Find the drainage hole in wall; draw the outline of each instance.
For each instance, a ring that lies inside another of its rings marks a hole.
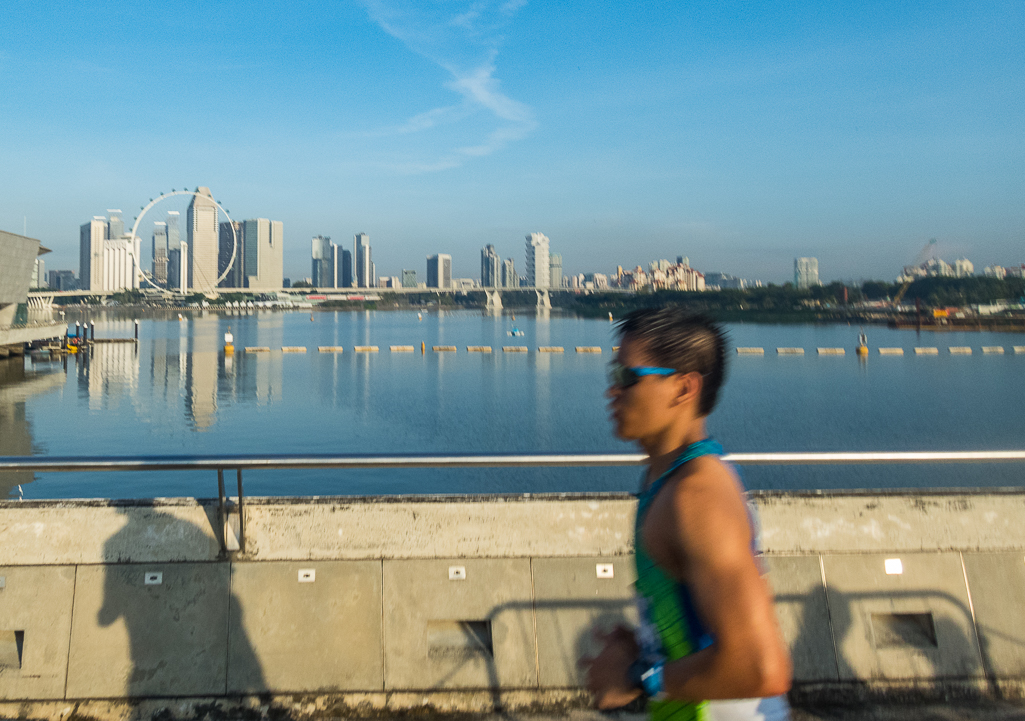
[[[0,668],[20,669],[22,665],[24,641],[24,631],[14,631],[0,630]]]
[[[479,657],[493,657],[492,631],[490,619],[480,621],[429,621],[427,625],[428,653],[430,657],[446,656]]]
[[[938,646],[932,613],[912,613],[882,614],[872,613],[871,617],[872,627],[876,647],[908,647],[925,649],[934,648]]]

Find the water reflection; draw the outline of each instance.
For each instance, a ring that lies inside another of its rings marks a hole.
[[[47,364],[46,370],[26,370],[26,360],[20,357],[0,359],[0,456],[27,456],[46,451],[45,447],[41,447],[33,442],[32,424],[26,409],[26,402],[30,397],[53,392],[64,383],[65,377],[60,366]],[[34,478],[33,472],[14,472],[0,472],[0,500],[17,495],[17,486],[33,482]]]
[[[512,311],[502,316],[431,308],[429,312],[318,312],[314,314],[260,311],[245,315],[195,311],[148,315],[140,326],[140,343],[105,343],[69,360],[71,394],[29,401],[19,415],[7,405],[2,422],[8,428],[32,418],[34,439],[54,455],[270,453],[390,453],[615,452],[633,450],[611,437],[603,396],[605,369],[614,339],[608,322]],[[873,330],[873,346],[905,347],[906,355],[852,359],[856,334],[846,327],[734,326],[735,345],[766,347],[765,356],[732,356],[730,376],[710,428],[732,452],[1020,448],[1025,355],[1010,352],[1025,336],[982,333],[916,340],[910,332]],[[625,490],[634,488],[634,469],[533,469],[521,472],[345,474],[346,486],[367,492]],[[1003,485],[1020,484],[1021,465],[925,467],[745,468],[745,477],[753,488],[817,488],[875,486]],[[329,492],[337,486],[316,484],[340,474],[281,471],[253,493]],[[40,478],[64,483],[51,496],[109,495],[110,477],[48,473]],[[168,472],[148,479],[155,495],[209,495],[209,479]],[[80,319],[96,321],[96,338],[133,337],[134,311],[110,309]],[[917,357],[912,346],[921,345],[1004,345],[1005,355]],[[806,357],[776,357],[777,345],[809,348]],[[815,347],[848,347],[847,357],[818,357]],[[223,337],[229,326],[235,338],[236,354],[224,356]],[[575,354],[576,345],[603,347],[603,354]],[[493,354],[467,353],[467,345],[491,345]],[[112,492],[148,495],[135,483]],[[379,353],[353,353],[355,345],[378,345]],[[502,345],[529,347],[529,353],[502,353]],[[391,344],[414,346],[414,353],[390,353]],[[343,353],[319,353],[318,345],[344,346]],[[307,353],[281,353],[281,346],[307,346]],[[563,346],[565,353],[538,353],[538,346]],[[456,345],[457,352],[432,352],[432,345]],[[246,346],[266,347],[268,352],[246,353]],[[32,494],[44,493],[37,480]],[[516,326],[524,336],[507,335]]]

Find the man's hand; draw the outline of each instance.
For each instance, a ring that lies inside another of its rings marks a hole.
[[[597,657],[590,659],[582,659],[581,664],[587,670],[587,688],[595,696],[597,708],[604,710],[619,708],[628,704],[641,694],[640,690],[632,685],[629,679],[629,667],[637,659],[638,647],[632,632],[623,626],[619,626],[607,634],[596,633],[597,637],[604,642],[604,647]]]

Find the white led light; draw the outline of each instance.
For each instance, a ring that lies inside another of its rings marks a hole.
[[[885,573],[888,575],[901,575],[903,572],[902,560],[898,558],[892,558],[890,559],[885,559],[884,564]]]

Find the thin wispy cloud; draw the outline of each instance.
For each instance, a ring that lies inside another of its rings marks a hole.
[[[527,0],[490,0],[414,3],[401,0],[362,0],[373,21],[411,50],[441,67],[452,77],[444,86],[460,96],[460,102],[419,113],[399,125],[378,130],[373,135],[407,134],[423,132],[439,126],[456,124],[480,113],[488,113],[496,126],[483,137],[440,153],[440,157],[401,166],[403,172],[431,172],[457,167],[470,159],[487,156],[530,134],[537,126],[533,108],[504,94],[496,74],[496,60],[503,41],[503,30]]]

